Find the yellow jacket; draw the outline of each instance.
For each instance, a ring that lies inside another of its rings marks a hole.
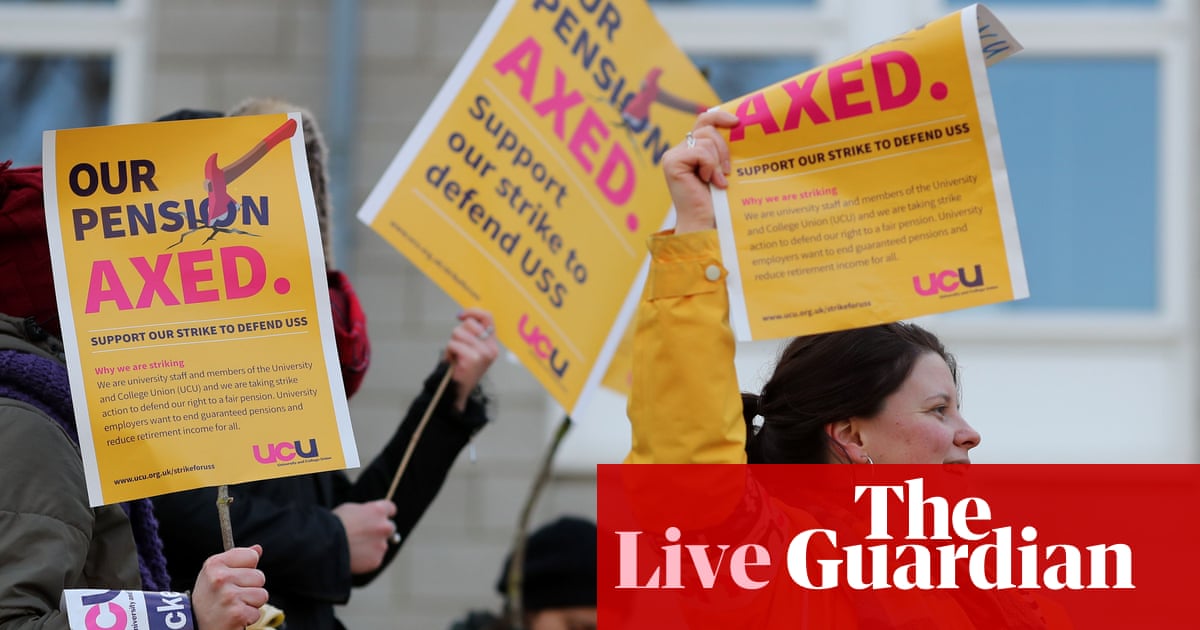
[[[633,357],[635,367],[627,411],[632,425],[632,446],[625,463],[687,464],[745,463],[745,426],[734,361],[735,344],[730,324],[725,270],[722,265],[716,230],[676,235],[668,231],[650,237],[651,262],[648,279],[636,316]],[[810,592],[802,597],[761,594],[768,600],[723,602],[696,599],[690,613],[705,627],[743,625],[767,629],[776,627],[859,628],[865,600],[878,618],[920,620],[931,628],[978,629],[1000,627],[1063,629],[1072,627],[1062,608],[1036,594],[1022,601],[1022,595],[997,595],[994,599],[1016,616],[997,619],[972,618],[951,593],[933,592],[893,599],[893,593],[854,595],[841,590]],[[702,496],[712,522],[720,522],[736,508],[746,488],[735,475],[715,475],[698,470],[699,478],[686,481],[684,488],[665,487],[657,483],[628,488],[640,497],[637,505],[662,508],[641,516],[666,522],[669,515],[658,513],[678,504],[681,489],[688,497]],[[767,505],[752,510],[767,529],[780,527],[781,521],[770,514],[782,515],[787,534],[819,526],[810,514],[767,498]]]
[[[729,322],[728,299],[716,230],[676,235],[669,231],[650,237],[651,264],[645,289],[636,315],[633,354],[635,368],[627,412],[632,425],[632,446],[625,463],[745,463],[745,428],[734,361],[735,345]],[[688,370],[677,371],[668,367],[687,360]]]

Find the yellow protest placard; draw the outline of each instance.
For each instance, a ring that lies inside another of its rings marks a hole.
[[[498,3],[437,97],[361,209],[358,217],[392,244],[461,305],[486,307],[495,315],[499,337],[569,412],[599,381],[625,327],[617,322],[645,256],[645,237],[661,228],[671,202],[659,167],[661,155],[690,129],[697,114],[718,99],[685,55],[673,45],[643,0],[536,0],[517,2],[509,0]]]
[[[321,242],[298,113],[146,124],[45,132],[43,151],[47,221],[59,309],[90,500],[96,506],[193,488],[358,466],[334,340]]]
[[[843,329],[1026,297],[1028,292],[1013,209],[985,67],[1019,51],[1021,47],[985,7],[974,5],[897,37],[720,106],[740,116],[740,125],[729,133],[732,172],[728,189],[714,194],[723,258],[729,273],[731,321],[739,340],[762,339]]]

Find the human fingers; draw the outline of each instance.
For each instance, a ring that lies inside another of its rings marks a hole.
[[[488,359],[489,364],[499,353],[498,343],[492,339],[495,329],[493,317],[488,311],[478,308],[469,308],[459,313],[458,318],[460,322],[452,332],[451,339],[475,348],[477,354]],[[456,360],[455,354],[451,350],[449,359]]]
[[[377,501],[369,503],[343,503],[331,510],[341,520],[349,548],[351,573],[357,575],[372,571],[379,567],[382,559],[387,550],[389,539],[396,529],[388,514],[395,514]]]
[[[397,511],[397,506],[393,501],[386,499],[380,499],[372,502],[366,505],[371,509],[375,510],[387,518],[394,517]]]
[[[447,348],[447,353],[455,365],[456,379],[463,385],[464,369],[475,373],[472,381],[478,380],[499,354],[499,346],[494,337],[494,322],[490,313],[482,309],[468,309],[459,316],[460,322],[452,332]],[[473,381],[468,387],[474,387]]]
[[[695,140],[694,145],[696,149],[702,150],[708,153],[702,167],[701,178],[712,183],[719,188],[726,188],[728,184],[727,176],[730,168],[729,148],[724,136],[715,126],[706,125],[690,132]]]
[[[457,385],[457,389],[462,396],[467,396],[476,386],[495,359],[498,354],[498,348],[493,340],[481,341],[473,337],[468,340],[453,339],[447,346],[447,351],[453,359],[453,379]]]
[[[738,117],[732,113],[722,110],[710,110],[699,116],[693,129],[693,135],[698,138],[705,137],[712,139],[717,147],[723,175],[728,175],[731,171],[729,147],[724,134],[718,130],[725,129],[732,129],[740,124]]]
[[[391,533],[389,519],[395,515],[397,506],[387,498],[366,503],[344,503],[339,505],[332,510],[342,521],[349,537],[361,534],[371,538],[385,537]]]
[[[469,317],[461,319],[452,332],[452,336],[463,335],[474,338],[485,339],[491,335],[491,331],[488,325],[475,318]]]
[[[694,130],[704,126],[712,126],[720,128],[731,128],[737,126],[739,119],[735,114],[721,109],[710,109],[698,115],[692,129]]]
[[[698,174],[701,180],[723,189],[728,185],[724,175],[724,168],[717,142],[708,135],[695,139],[693,150],[702,152],[702,156],[698,161]],[[709,127],[704,130],[710,130],[713,128]]]
[[[396,506],[391,500],[378,500],[365,505],[372,514],[368,526],[369,533],[372,537],[386,545],[386,541],[391,539],[398,529],[392,519],[396,513]]]
[[[451,338],[447,344],[446,351],[455,367],[460,368],[473,364],[480,359],[482,342],[473,334],[463,331],[457,331]]]
[[[208,563],[212,563],[215,567],[224,567],[232,569],[253,569],[256,567],[262,552],[261,546],[255,545],[252,547],[235,547],[214,555],[208,559]]]
[[[491,327],[481,329],[480,322],[472,320],[465,320],[453,332],[446,349],[447,354],[451,362],[451,376],[456,385],[453,406],[459,412],[465,411],[472,392],[476,389],[483,376],[499,355],[499,345],[493,334]]]
[[[261,547],[256,546],[249,548],[234,548],[208,558],[203,565],[193,590],[193,608],[196,614],[197,626],[212,630],[243,628],[258,619],[258,610],[268,599],[263,572],[255,568],[261,553]]]
[[[370,550],[370,554],[373,562],[385,553],[389,542],[394,543],[398,542],[398,528],[392,519],[396,513],[396,506],[392,501],[384,499],[371,502],[363,505],[368,516],[362,522],[363,532],[366,537],[365,543]]]
[[[660,162],[676,212],[676,234],[715,228],[714,212],[709,184],[721,187],[727,185],[726,173],[729,166],[727,148],[719,130],[737,125],[737,117],[726,111],[709,111],[699,115],[689,136],[666,152]]]
[[[261,607],[267,603],[269,598],[268,590],[261,587],[246,587],[224,584],[214,594],[222,612],[219,617],[231,628],[244,628],[258,621],[261,615]]]
[[[224,566],[213,570],[212,575],[212,582],[219,586],[232,586],[244,588],[262,588],[266,582],[265,574],[256,567],[260,554],[245,548],[233,548],[218,556]]]
[[[388,529],[384,533],[388,541],[394,544],[398,544],[401,540],[398,528],[393,519],[397,512],[397,507],[393,501],[384,499],[373,503],[369,507],[377,510],[386,518]]]
[[[713,172],[720,169],[717,154],[703,143],[698,141],[689,148],[685,142],[669,150],[664,154],[661,164],[671,198],[676,211],[676,234],[712,229],[715,225],[712,197],[709,187]]]
[[[239,598],[226,604],[225,607],[226,611],[225,616],[229,621],[229,629],[241,628],[245,628],[256,622],[259,618],[261,614],[259,608],[267,602],[264,597],[261,604],[254,605],[247,601]]]
[[[473,320],[479,323],[485,329],[494,329],[495,325],[494,319],[491,313],[485,309],[474,307],[465,309],[459,313],[458,318],[461,321]]]
[[[266,588],[260,587],[242,587],[237,591],[236,596],[242,603],[246,607],[254,612],[246,612],[251,618],[247,625],[254,623],[258,618],[260,614],[259,609],[269,601],[269,594]]]
[[[736,115],[720,110],[714,110],[699,114],[692,130],[688,132],[684,140],[671,149],[675,151],[676,160],[694,168],[705,166],[710,168],[714,162],[717,167],[716,171],[726,175],[729,171],[729,153],[728,144],[720,130],[734,127],[739,123]],[[711,181],[718,183],[723,180],[715,180],[710,176],[701,178],[707,183]]]
[[[494,335],[494,329],[482,326],[478,321],[468,320],[460,324],[452,331],[450,343],[474,349],[475,353],[489,360],[494,360],[500,349]]]

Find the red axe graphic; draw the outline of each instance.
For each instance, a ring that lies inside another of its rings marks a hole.
[[[699,115],[706,111],[706,107],[698,103],[683,98],[661,89],[659,85],[659,80],[663,71],[657,67],[653,67],[647,74],[638,93],[629,101],[622,111],[622,117],[628,127],[636,133],[645,128],[649,121],[650,105],[656,102],[673,109]]]
[[[275,146],[294,135],[298,126],[295,120],[289,119],[258,143],[242,156],[223,169],[217,165],[218,153],[213,153],[207,158],[204,169],[208,203],[205,227],[193,229],[181,234],[179,240],[166,248],[170,249],[182,243],[185,237],[201,229],[211,229],[212,233],[203,243],[212,240],[218,232],[233,233],[258,236],[249,232],[230,227],[222,227],[217,224],[238,211],[238,205],[228,193],[227,186],[258,162]]]
[[[260,160],[274,147],[294,134],[297,128],[297,122],[293,119],[289,119],[253,147],[245,154],[223,169],[217,166],[217,152],[210,155],[205,164],[205,186],[208,191],[208,217],[207,224],[211,227],[224,218],[231,212],[236,212],[237,206],[227,192],[227,186],[239,177]]]

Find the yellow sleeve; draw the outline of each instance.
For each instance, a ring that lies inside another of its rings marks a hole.
[[[734,362],[735,344],[729,322],[729,307],[716,230],[676,235],[666,232],[650,237],[651,262],[646,285],[636,316],[633,350],[633,379],[627,412],[632,425],[632,447],[625,463],[745,463],[745,428]]]

